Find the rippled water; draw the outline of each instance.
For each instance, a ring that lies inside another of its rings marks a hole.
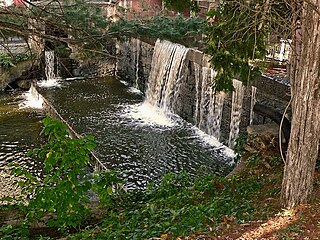
[[[19,109],[19,103],[23,102],[22,93],[10,93],[0,92],[0,171],[8,168],[10,164],[18,163],[26,168],[38,173],[41,166],[39,161],[27,157],[27,152],[32,149],[40,145],[40,140],[39,135],[42,127],[41,122],[42,116],[41,112],[29,108]]]
[[[118,169],[127,181],[127,187],[144,187],[150,180],[156,181],[167,172],[187,172],[192,176],[204,174],[206,172],[212,172],[223,175],[231,169],[228,163],[232,161],[231,157],[224,154],[225,148],[218,144],[216,146],[206,143],[195,128],[175,116],[175,120],[166,120],[162,123],[161,113],[158,117],[152,109],[146,109],[142,104],[142,97],[127,86],[114,78],[106,78],[82,81],[65,82],[57,88],[51,89],[42,89],[42,94],[51,101],[61,114],[74,128],[79,134],[91,134],[95,136],[98,145],[96,151],[99,158],[109,169]]]

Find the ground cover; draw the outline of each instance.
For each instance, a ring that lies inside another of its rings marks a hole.
[[[132,197],[130,203],[112,212],[113,217],[108,214],[101,224],[94,228],[69,237],[73,239],[182,239],[186,240],[205,239],[319,239],[320,234],[319,181],[319,171],[316,176],[314,196],[309,205],[303,205],[291,210],[282,209],[280,202],[280,195],[283,164],[281,158],[256,154],[247,160],[247,168],[235,177],[225,179],[209,176],[191,185],[179,185],[181,180],[172,176],[167,176],[163,183],[156,191],[152,192],[152,197],[135,201]]]
[[[109,172],[95,175],[90,191],[94,192],[99,200],[99,205],[95,206],[97,211],[89,213],[89,204],[82,202],[83,194],[88,195],[88,184],[85,189],[81,189],[81,181],[68,177],[59,180],[59,184],[53,184],[50,179],[46,182],[47,186],[39,189],[40,193],[28,207],[23,209],[25,218],[20,221],[20,225],[10,224],[3,224],[0,231],[0,239],[178,239],[317,239],[320,234],[320,211],[319,204],[320,182],[320,171],[316,172],[313,197],[308,205],[304,205],[290,210],[282,209],[280,202],[280,195],[283,167],[283,161],[278,157],[277,146],[272,142],[261,141],[261,139],[248,139],[244,146],[245,151],[243,162],[245,168],[234,176],[222,177],[205,175],[194,180],[185,174],[176,175],[167,173],[159,185],[152,184],[145,190],[133,190],[127,191],[122,188],[121,181],[114,172]],[[61,149],[61,143],[65,144],[70,141],[71,146],[81,149],[88,146],[83,140],[74,141],[65,137],[65,129],[60,123],[52,122],[47,119],[47,132],[50,136],[51,145],[47,146],[48,153],[39,151],[47,158],[50,169],[56,168],[52,158],[52,149],[59,147],[59,153],[66,162],[60,166],[60,174],[52,176],[59,179],[58,175],[67,176],[71,171],[74,178],[77,174],[78,165],[70,165],[67,160],[72,155],[64,155],[63,149],[68,149],[67,144]],[[18,207],[1,207],[4,212],[9,212]],[[61,135],[56,127],[63,130]],[[58,142],[52,142],[56,136]],[[49,201],[58,197],[55,201]],[[62,193],[67,190],[67,194]]]

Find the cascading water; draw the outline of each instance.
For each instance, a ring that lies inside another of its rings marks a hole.
[[[244,88],[242,82],[235,79],[233,81],[233,85],[235,89],[232,94],[232,105],[231,116],[230,129],[228,145],[231,148],[233,148],[235,144],[235,141],[239,133],[239,127],[241,118],[242,106],[244,95]]]
[[[57,79],[58,81],[58,79],[55,73],[55,56],[54,51],[45,51],[45,72],[46,80],[40,82],[39,85],[42,87],[50,87],[57,86],[59,85]]]
[[[225,97],[225,93],[221,92],[217,93],[212,86],[216,73],[212,68],[202,67],[202,68],[197,64],[195,65],[196,91],[196,106],[194,116],[195,125],[208,134],[213,136],[219,140],[220,136],[220,130],[222,115],[223,106]],[[202,72],[202,74],[199,73]]]
[[[45,51],[45,73],[47,81],[48,81],[52,80],[56,78],[54,71],[54,67],[55,59],[54,51]]]
[[[139,79],[139,62],[141,47],[140,48],[141,43],[139,39],[136,39],[136,56],[135,63],[136,61],[135,68],[136,66],[135,73],[135,88],[139,89],[139,83],[138,85]]]
[[[174,119],[173,125],[168,124],[168,117],[160,118],[154,111],[154,107],[150,104],[146,105],[141,103],[143,99],[141,95],[134,94],[127,90],[130,88],[114,78],[105,78],[92,81],[76,81],[65,85],[61,88],[55,88],[47,91],[43,90],[43,94],[55,106],[58,111],[73,127],[79,134],[93,134],[96,138],[97,143],[96,155],[108,169],[117,169],[124,178],[128,188],[135,187],[144,187],[147,182],[159,180],[165,173],[172,172],[178,173],[183,171],[187,172],[192,176],[201,175],[205,172],[224,173],[233,157],[226,147],[213,138],[184,121],[178,118]]]
[[[179,94],[180,85],[183,81],[185,74],[184,75],[185,66],[184,62],[188,49],[183,46],[166,41],[157,40],[154,49],[152,61],[152,66],[147,87],[145,101],[131,109],[131,117],[138,119],[143,119],[148,124],[154,124],[163,126],[172,127],[176,122],[167,116],[174,114],[174,108],[178,100],[177,98]]]
[[[210,99],[211,99],[209,106],[208,121],[208,134],[213,136],[219,140],[220,138],[220,129],[222,117],[222,113],[225,96],[224,92],[215,93],[213,89],[211,89]]]
[[[180,86],[185,76],[184,72],[186,68],[184,62],[189,49],[181,45],[175,44],[170,43],[172,42],[157,40],[154,50],[152,61],[152,67],[147,88],[146,95],[146,102],[147,102],[154,106],[158,106],[160,108],[164,111],[174,112],[174,106],[177,100],[177,97],[179,92]]]
[[[209,68],[203,67],[202,70],[201,89],[200,101],[199,112],[199,121],[197,125],[201,130],[207,130],[208,104],[209,106],[210,98],[210,94],[211,90],[210,83],[212,79],[211,78],[211,69]],[[200,80],[199,78],[198,82]]]
[[[30,88],[27,92],[23,94],[23,97],[25,100],[19,104],[19,107],[20,109],[27,108],[42,109],[43,101],[43,97],[38,93],[33,84],[32,84]]]
[[[257,102],[256,98],[256,94],[257,88],[253,86],[251,88],[251,100],[250,115],[250,120],[249,124],[252,125],[254,116],[254,113],[253,108],[256,102]]]
[[[143,94],[142,93],[139,89],[139,71],[140,63],[141,45],[141,41],[138,39],[132,38],[130,43],[129,44],[131,43],[132,52],[133,54],[132,56],[134,64],[135,80],[133,87],[130,87],[129,91],[133,93],[139,94]]]
[[[194,64],[195,76],[195,82],[196,94],[196,98],[194,114],[194,124],[197,125],[199,124],[197,124],[199,121],[199,109],[201,97],[201,90],[200,86],[201,82],[200,83],[201,66],[199,64],[195,63],[192,64]]]

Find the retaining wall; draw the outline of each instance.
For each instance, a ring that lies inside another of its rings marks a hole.
[[[131,39],[124,42],[117,42],[117,54],[118,60],[116,66],[116,72],[118,76],[132,84],[133,86],[137,86],[143,92],[145,92],[151,68],[152,58],[154,45],[152,41],[148,43],[137,39]],[[240,129],[240,134],[246,132],[246,128],[250,123],[250,113],[252,106],[252,91],[256,86],[256,93],[254,97],[256,101],[265,105],[270,106],[282,113],[290,99],[290,87],[275,81],[267,77],[262,76],[254,81],[248,86],[244,86],[244,96],[241,114]],[[196,95],[197,93],[195,76],[196,72],[195,67],[197,64],[201,67],[210,67],[209,61],[209,57],[199,51],[191,48],[188,53],[186,61],[187,67],[187,72],[186,81],[181,85],[179,106],[175,106],[175,113],[190,123],[195,124],[196,104]],[[220,142],[227,143],[229,137],[231,116],[232,100],[232,93],[226,93],[222,114],[221,127],[221,133]],[[252,124],[261,124],[271,122],[271,120],[254,114]],[[207,132],[207,128],[199,126],[201,130]]]

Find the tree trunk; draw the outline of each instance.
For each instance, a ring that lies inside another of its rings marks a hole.
[[[291,134],[289,143],[282,187],[282,199],[284,207],[291,207],[307,202],[312,192],[315,167],[319,149],[320,131],[320,17],[319,13],[320,5],[320,0],[311,0],[307,1],[296,0],[297,8],[300,16],[296,18],[296,23],[302,27],[295,28],[296,33],[294,37],[293,48],[291,79],[292,105],[293,116],[292,117]]]

